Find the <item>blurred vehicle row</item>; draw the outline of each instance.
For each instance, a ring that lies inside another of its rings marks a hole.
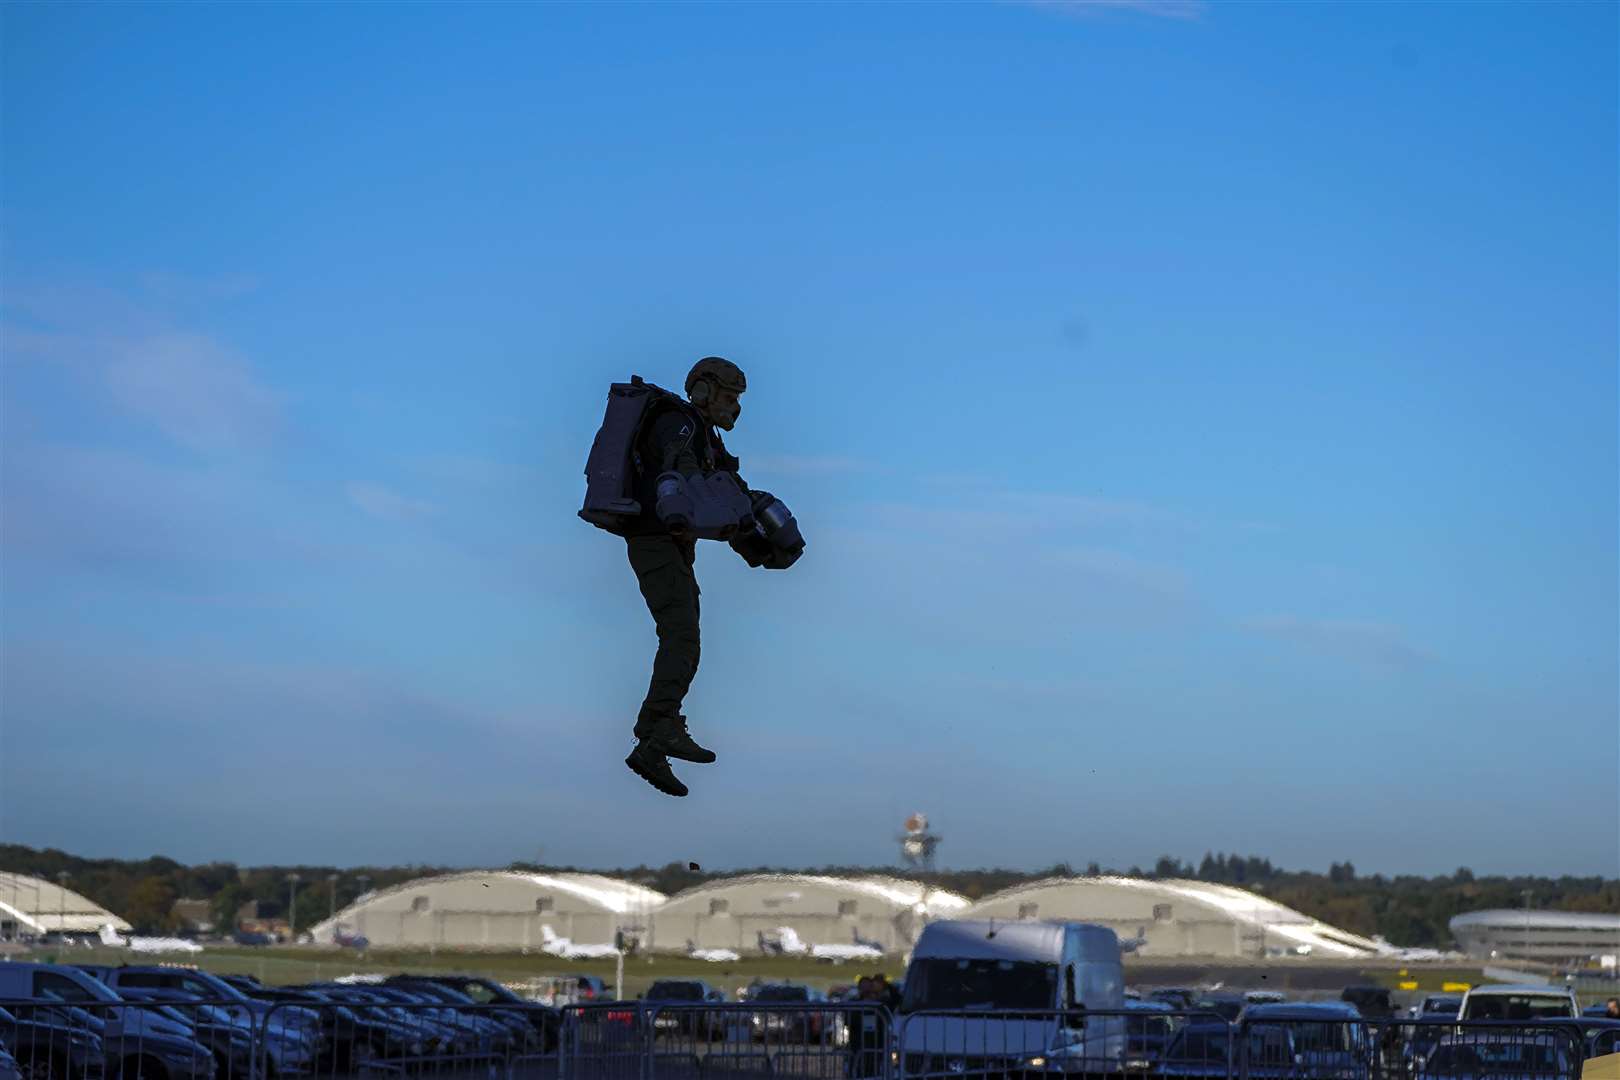
[[[556,1052],[561,1015],[556,1009],[521,998],[497,982],[469,976],[400,976],[379,985],[318,984],[268,987],[249,976],[224,976],[178,967],[0,963],[0,1044],[8,1056],[0,1062],[0,1080],[13,1065],[23,1080],[271,1080],[324,1073],[350,1073],[384,1067],[393,1072],[460,1059],[499,1059]]]
[[[993,938],[944,938],[909,971],[898,1009],[792,982],[755,983],[730,1003],[723,991],[699,979],[659,979],[636,1001],[592,1000],[560,1009],[524,998],[497,981],[468,975],[407,975],[283,986],[176,966],[0,963],[0,1080],[257,1080],[456,1069],[489,1077],[519,1061],[596,1054],[683,1056],[700,1062],[757,1059],[774,1073],[779,1060],[826,1075],[942,1080],[1043,1080],[1060,1075],[1272,1080],[1547,1080],[1579,1076],[1581,1061],[1617,1051],[1620,1020],[1581,1016],[1569,991],[1549,986],[1493,986],[1423,998],[1415,1016],[1398,1015],[1386,990],[1350,987],[1337,1002],[1291,1002],[1280,992],[1212,993],[1170,987],[1127,998],[1106,940],[1052,932],[1018,941],[1002,926]]]

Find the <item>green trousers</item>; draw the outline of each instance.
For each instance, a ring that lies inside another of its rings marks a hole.
[[[658,642],[649,688],[634,725],[637,737],[647,736],[660,719],[679,717],[682,703],[698,667],[700,655],[700,591],[694,573],[695,540],[680,541],[666,535],[627,538],[628,559],[655,624]]]

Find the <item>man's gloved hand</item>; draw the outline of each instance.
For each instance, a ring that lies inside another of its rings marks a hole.
[[[752,529],[741,531],[731,540],[731,545],[752,568],[786,569],[792,566],[802,554],[805,544],[795,520],[785,504],[768,491],[751,490],[749,494],[755,525]]]
[[[738,553],[751,568],[763,567],[775,552],[774,546],[755,529],[735,534],[728,543]]]

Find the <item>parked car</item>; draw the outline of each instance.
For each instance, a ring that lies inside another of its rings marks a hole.
[[[724,1002],[724,994],[702,980],[688,979],[664,979],[655,981],[640,998],[645,1004],[654,1008],[654,1028],[656,1032],[673,1032],[688,1036],[706,1038],[720,1038],[724,1036],[725,1018],[722,1013],[693,1007],[702,1005]]]
[[[166,1016],[189,1027],[193,1039],[210,1050],[215,1059],[217,1076],[224,1080],[256,1076],[257,1068],[252,1024],[233,1023],[228,1015],[221,1012],[206,1012],[214,1007],[197,1004],[172,991],[126,989],[122,995],[126,1000],[151,1003],[151,1007]],[[170,995],[181,998],[178,1002],[169,1000]]]
[[[1340,993],[1340,1000],[1355,1006],[1362,1017],[1372,1020],[1386,1020],[1395,1017],[1396,1009],[1390,990],[1383,987],[1363,985],[1347,987]]]
[[[839,1014],[833,1010],[819,1010],[803,1007],[828,1003],[825,994],[818,989],[792,982],[768,983],[751,990],[748,1003],[759,1010],[724,1012],[721,1037],[729,1041],[766,1040],[780,1042],[821,1043],[825,1040],[840,1045],[847,1041],[847,1031],[838,1021]]]
[[[1200,994],[1196,991],[1188,988],[1176,987],[1162,987],[1151,990],[1146,1000],[1162,1002],[1175,1010],[1182,1011],[1190,1010]]]
[[[1595,1018],[1583,1017],[1578,1023],[1585,1040],[1584,1057],[1588,1059],[1620,1052],[1620,1020],[1599,1017]]]
[[[523,998],[504,985],[492,979],[467,975],[422,975],[408,978],[436,983],[456,990],[476,1002],[500,1006],[501,1011],[524,1018],[541,1036],[538,1049],[545,1053],[555,1052],[560,1038],[561,1014],[557,1008]]]
[[[1124,1067],[1127,1071],[1144,1072],[1152,1069],[1162,1057],[1181,1022],[1174,1014],[1170,1005],[1160,1001],[1127,1001],[1124,1006],[1129,1014],[1126,1019],[1126,1046]]]
[[[1414,1080],[1550,1080],[1572,1077],[1575,1063],[1571,1061],[1569,1041],[1552,1034],[1529,1034],[1507,1031],[1500,1032],[1474,1032],[1443,1035],[1414,1075]]]
[[[66,1078],[105,1075],[106,1061],[100,1026],[83,1010],[52,1005],[18,1006],[20,1015],[0,1007],[0,1046],[4,1046],[27,1075],[34,1080],[62,1080]]]
[[[408,990],[397,985],[380,985],[365,988],[373,995],[398,1004],[408,1013],[415,1012],[460,1033],[462,1037],[456,1042],[459,1052],[466,1054],[503,1054],[509,1052],[518,1041],[507,1027],[490,1016],[455,1008],[436,995],[416,986]]]
[[[1459,1020],[1512,1020],[1523,1021],[1579,1017],[1579,1008],[1572,989],[1550,985],[1523,985],[1503,984],[1474,987],[1464,994],[1458,1013]]]
[[[159,989],[180,991],[196,1000],[219,1004],[233,1011],[245,1011],[263,1026],[286,1033],[291,1037],[302,1037],[311,1043],[312,1058],[318,1058],[325,1049],[321,1044],[320,1018],[313,1010],[282,1006],[252,998],[222,978],[206,971],[158,965],[129,965],[95,968],[87,965],[84,970],[94,970],[102,981],[115,992],[124,989]]]
[[[1291,1044],[1291,1060],[1302,1075],[1310,1077],[1330,1077],[1334,1080],[1366,1080],[1374,1063],[1376,1051],[1375,1039],[1355,1006],[1341,1002],[1256,1004],[1246,1011],[1243,1018],[1250,1031],[1273,1026],[1285,1029]]]
[[[381,1022],[393,1022],[408,1031],[413,1042],[421,1045],[423,1054],[457,1054],[469,1052],[471,1042],[462,1031],[438,1021],[426,1011],[401,1007],[397,1002],[376,993],[374,987],[339,984],[311,984],[298,988],[316,992],[326,999],[343,1003],[363,1018]]]
[[[324,1050],[315,1065],[317,1074],[358,1071],[377,1061],[419,1056],[423,1051],[422,1041],[409,1028],[388,1020],[362,1016],[347,1005],[327,998],[314,990],[254,985],[249,995],[259,1000],[286,1003],[315,1010],[321,1018]]]
[[[397,986],[421,997],[440,1001],[447,1006],[491,1024],[506,1034],[504,1049],[522,1052],[531,1052],[537,1049],[542,1036],[530,1023],[527,1018],[497,1006],[487,1006],[455,988],[430,979],[421,979],[410,976],[397,976],[387,979],[384,985]]]
[[[1412,1018],[1427,1017],[1431,1018],[1445,1016],[1456,1017],[1461,1007],[1462,997],[1458,995],[1440,994],[1432,994],[1424,996],[1421,1001],[1410,1009]]]
[[[1400,1046],[1393,1051],[1386,1050],[1386,1055],[1392,1054],[1398,1058],[1407,1073],[1414,1071],[1428,1055],[1443,1035],[1455,1032],[1455,1012],[1424,1013],[1412,1018],[1412,1022],[1400,1025],[1399,1030],[1401,1041]]]
[[[1191,1006],[1194,1011],[1212,1014],[1229,1023],[1234,1023],[1240,1018],[1247,1003],[1242,995],[1234,993],[1208,993],[1199,997]]]
[[[589,975],[571,975],[566,977],[574,981],[575,987],[573,1003],[590,1003],[614,1000],[603,978]]]
[[[14,961],[0,965],[0,998],[72,1006],[83,1015],[83,1025],[99,1034],[108,1076],[164,1080],[213,1080],[216,1064],[209,1049],[195,1041],[189,1029],[121,998],[91,976],[68,966]],[[18,1004],[10,1010],[22,1020],[29,1007]]]
[[[1199,1018],[1188,1023],[1177,1031],[1166,1046],[1154,1070],[1155,1075],[1173,1077],[1204,1078],[1223,1080],[1229,1077],[1236,1057],[1237,1029],[1225,1022]]]

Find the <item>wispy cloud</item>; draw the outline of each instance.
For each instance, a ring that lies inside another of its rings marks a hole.
[[[1150,593],[1156,593],[1168,598],[1186,597],[1191,591],[1189,579],[1183,571],[1176,567],[1139,558],[1119,551],[1095,548],[1066,548],[1053,553],[1052,560],[1055,564]]]
[[[1182,21],[1195,21],[1201,19],[1208,13],[1210,6],[1207,0],[1010,0],[1017,5],[1073,17],[1093,17],[1118,12],[1132,13]]]
[[[1387,669],[1408,669],[1427,663],[1431,658],[1428,653],[1408,642],[1398,628],[1386,624],[1366,621],[1310,619],[1289,615],[1254,616],[1239,623],[1244,629],[1280,640],[1292,642],[1317,652]]]
[[[198,452],[242,450],[266,444],[279,426],[282,398],[256,379],[251,367],[240,356],[208,337],[195,334],[168,334],[128,343],[102,372],[107,389],[118,403],[157,426],[176,442]]]
[[[6,298],[6,321],[2,327],[9,362],[32,360],[60,364],[123,412],[151,424],[182,447],[201,453],[228,453],[257,448],[270,443],[281,423],[284,398],[261,381],[251,364],[228,345],[208,335],[174,328],[156,307],[109,289],[25,288]]]
[[[371,516],[387,520],[408,521],[436,514],[439,508],[426,501],[404,496],[379,485],[356,482],[352,482],[345,487],[348,497],[355,506]]]

